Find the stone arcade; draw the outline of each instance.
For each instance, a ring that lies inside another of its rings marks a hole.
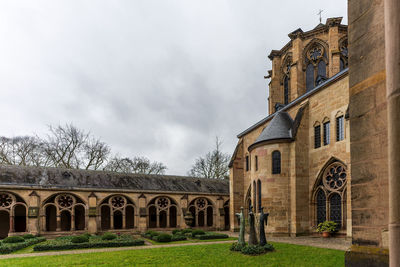
[[[126,174],[97,171],[90,171],[54,168],[42,168],[10,166],[0,165],[0,237],[25,233],[40,234],[48,236],[87,232],[92,233],[107,231],[144,231],[148,229],[170,229],[187,227],[184,221],[185,212],[190,211],[194,219],[192,227],[210,229],[219,229],[223,230],[229,228],[229,186],[226,180],[207,179],[173,176]]]

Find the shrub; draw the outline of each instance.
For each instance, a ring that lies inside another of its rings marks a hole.
[[[338,225],[336,222],[330,221],[325,221],[323,222],[318,224],[317,228],[317,232],[328,232],[332,233],[337,231]]]
[[[172,231],[172,234],[175,235],[179,233],[183,233],[182,232],[180,229],[176,229]]]
[[[232,244],[230,248],[231,251],[241,251],[244,246],[237,242],[236,242],[232,243]]]
[[[172,236],[168,234],[164,233],[161,234],[157,236],[156,237],[156,241],[159,242],[171,242],[172,238]]]
[[[192,233],[192,237],[195,237],[201,235],[205,235],[206,233],[202,230],[194,230]]]
[[[184,234],[188,233],[192,233],[193,231],[194,230],[189,228],[187,229],[183,229],[181,232]]]
[[[188,238],[192,237],[192,234],[190,233],[186,233],[184,234],[186,237],[190,237]]]
[[[144,240],[138,239],[135,240],[121,241],[114,240],[105,242],[105,241],[101,242],[87,243],[66,243],[50,244],[52,243],[40,244],[34,246],[33,250],[36,251],[62,250],[77,249],[91,248],[114,247],[120,247],[135,246],[144,245]]]
[[[71,240],[72,243],[82,243],[89,242],[89,237],[86,235],[82,235],[78,236],[74,236]]]
[[[31,234],[26,234],[22,236],[24,239],[30,239],[35,238],[35,236]]]
[[[91,234],[90,233],[86,233],[82,235],[89,237],[88,238],[92,237],[91,236]]]
[[[274,251],[274,248],[272,244],[266,243],[268,244],[266,244],[263,246],[265,251]]]
[[[258,255],[266,252],[263,246],[257,245],[250,245],[242,248],[241,251],[243,254],[250,255]]]
[[[106,233],[102,236],[102,240],[113,240],[117,238],[117,235],[116,235],[112,233]]]
[[[1,242],[6,243],[16,243],[23,242],[26,240],[23,237],[19,236],[9,236],[11,237],[7,237]]]
[[[187,237],[181,234],[174,234],[176,235],[172,235],[171,241],[178,241],[187,240]]]
[[[195,236],[195,238],[201,240],[218,239],[223,239],[228,238],[230,237],[226,234],[214,233],[207,233],[203,235],[199,235]]]

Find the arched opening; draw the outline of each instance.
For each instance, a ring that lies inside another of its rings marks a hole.
[[[225,228],[223,229],[228,230],[229,230],[230,226],[230,220],[229,207],[230,206],[226,205],[224,207],[224,218]]]
[[[10,223],[9,212],[4,210],[0,210],[0,238],[4,238],[8,236],[9,230],[10,228],[9,221]]]
[[[262,191],[261,182],[259,179],[257,182],[257,195],[258,201],[257,206],[258,204],[258,208],[259,212],[261,210],[262,202]]]
[[[118,210],[114,212],[113,217],[114,229],[122,229],[123,227],[123,216],[121,211]]]
[[[156,208],[155,206],[151,206],[149,209],[149,228],[156,228],[157,226],[157,215]]]
[[[281,172],[281,155],[280,151],[276,150],[277,151],[273,151],[272,156],[272,174],[280,174]]]
[[[205,212],[202,210],[198,212],[198,226],[200,227],[204,227],[205,225],[204,226],[205,221],[204,223]]]
[[[15,232],[26,232],[26,207],[23,205],[17,204],[14,209],[14,228]]]
[[[193,217],[194,218],[196,218],[196,210],[194,206],[191,206],[189,209],[189,210],[191,213]],[[191,227],[194,227],[196,224],[196,220],[194,219],[193,221],[191,225]]]
[[[175,206],[171,206],[169,211],[170,213],[170,227],[176,227],[177,225],[177,211]]]
[[[57,221],[56,212],[57,214],[56,207],[53,205],[48,205],[45,210],[46,222],[46,231],[56,231],[57,227]]]
[[[150,201],[148,205],[149,213],[149,226],[157,228],[164,228],[175,227],[177,226],[178,210],[176,202],[171,198],[165,196],[161,196],[155,198]]]
[[[105,205],[101,207],[101,228],[102,230],[106,230],[110,229],[110,207]]]
[[[209,227],[213,226],[213,208],[210,206],[208,206],[207,209],[207,226]]]
[[[74,210],[75,214],[75,229],[78,230],[84,230],[85,228],[85,210],[83,206],[79,205],[77,207],[76,205]]]
[[[253,200],[252,202],[254,206],[253,207],[253,212],[256,208],[256,202],[257,204],[256,197],[256,192],[257,188],[256,185],[256,181],[253,181]]]
[[[127,206],[125,211],[126,215],[126,228],[130,229],[134,228],[134,221],[135,217],[134,210],[133,206]]]
[[[163,210],[159,212],[159,227],[162,228],[166,228],[167,226],[167,212],[164,210]]]
[[[71,229],[71,213],[69,211],[65,210],[61,212],[60,216],[61,226],[61,230],[64,231],[70,231]]]

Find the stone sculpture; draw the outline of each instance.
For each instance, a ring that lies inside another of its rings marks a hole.
[[[260,245],[263,246],[266,244],[267,244],[265,233],[264,222],[266,227],[267,226],[269,213],[264,213],[263,211],[263,207],[261,207],[260,209],[261,213],[260,211],[259,231],[260,241]]]
[[[244,218],[243,207],[241,207],[241,212],[235,214],[238,220],[239,226],[240,224],[240,229],[238,241],[238,244],[244,246],[245,244],[245,222]]]
[[[249,242],[248,240],[249,245],[257,245],[258,243],[256,235],[255,226],[255,217],[252,209],[254,208],[251,206],[250,205],[249,216],[249,225],[250,229],[249,238]]]

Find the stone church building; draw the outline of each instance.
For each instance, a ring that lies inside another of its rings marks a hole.
[[[350,127],[348,117],[349,97],[348,52],[347,26],[341,24],[342,18],[328,18],[325,24],[321,23],[311,30],[305,32],[300,28],[288,34],[290,41],[279,50],[272,50],[268,57],[272,62],[272,70],[268,71],[269,87],[269,96],[268,101],[269,115],[237,135],[238,142],[230,163],[230,190],[231,230],[235,230],[238,226],[233,214],[243,206],[247,212],[251,205],[257,213],[263,206],[265,212],[269,212],[267,232],[276,235],[288,235],[311,234],[315,232],[318,223],[328,220],[336,221],[340,227],[339,234],[351,236],[350,159]]]
[[[198,228],[223,230],[229,228],[229,185],[227,180],[208,179],[188,177],[159,175],[128,174],[100,171],[90,171],[70,169],[25,167],[5,165],[0,165],[0,238],[27,233],[51,236],[85,233],[96,233],[108,231],[121,232],[144,231],[148,229],[163,230],[169,230],[177,228],[186,228],[185,218],[189,212],[193,218],[193,222],[189,226]]]

